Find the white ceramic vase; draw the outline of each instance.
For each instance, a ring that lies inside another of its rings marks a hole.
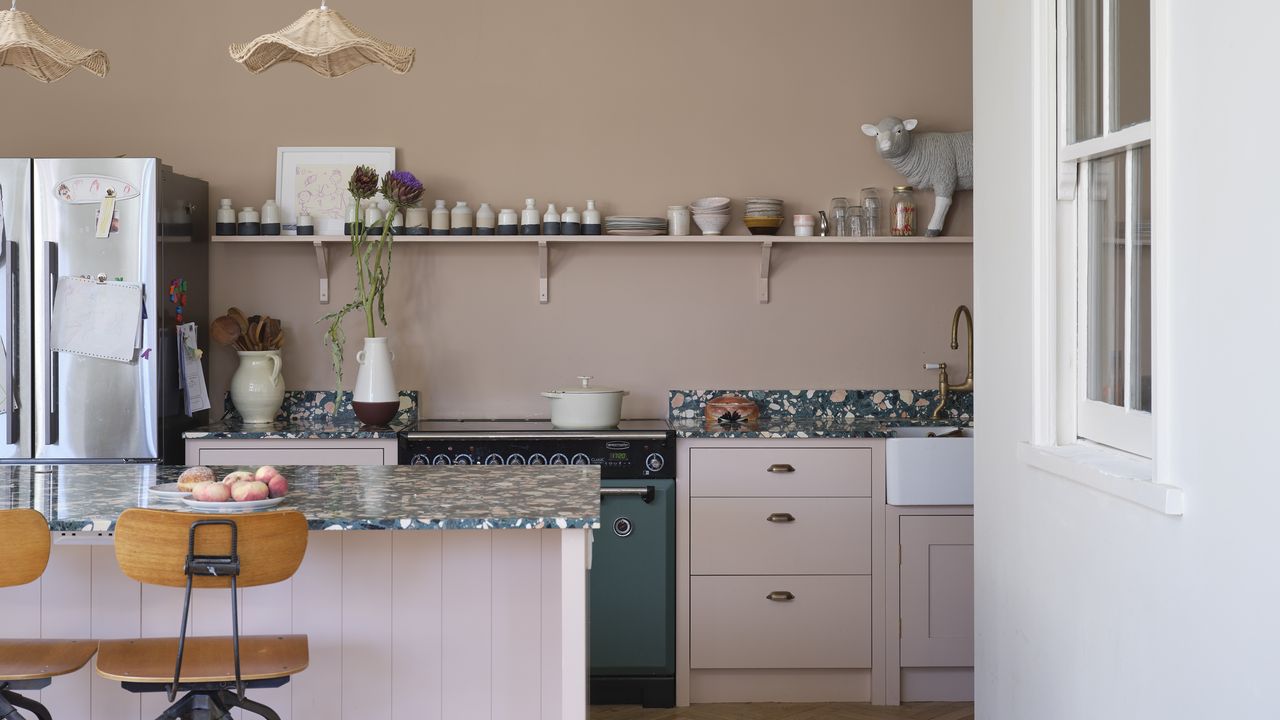
[[[364,341],[364,347],[356,356],[359,367],[353,395],[353,409],[358,419],[364,424],[378,426],[387,425],[394,417],[399,407],[399,394],[393,373],[392,362],[394,355],[389,349],[387,337],[366,337]]]
[[[239,365],[231,380],[230,390],[232,402],[246,424],[261,424],[273,422],[281,406],[285,392],[285,385],[282,373],[282,361],[277,351],[239,351]]]

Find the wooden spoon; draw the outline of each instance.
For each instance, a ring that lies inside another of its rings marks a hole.
[[[236,346],[241,336],[241,330],[239,324],[232,318],[224,315],[215,319],[211,325],[211,334],[214,341],[227,346]]]
[[[238,323],[240,329],[240,333],[243,335],[248,333],[249,325],[248,319],[240,309],[236,307],[230,307],[227,312],[227,316],[231,317],[234,321]]]

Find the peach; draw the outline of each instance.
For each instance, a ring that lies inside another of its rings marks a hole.
[[[195,486],[193,493],[193,499],[206,502],[227,502],[231,497],[232,493],[231,488],[222,483],[212,482],[204,482]]]
[[[237,483],[231,487],[231,495],[233,500],[237,502],[246,502],[267,499],[268,495],[268,488],[266,484],[256,480]]]
[[[271,477],[267,484],[269,492],[270,498],[284,497],[288,492],[288,483],[286,478],[282,475],[278,473]]]
[[[223,484],[233,485],[238,482],[248,481],[252,481],[255,479],[253,473],[248,471],[236,471],[226,475],[222,480]]]
[[[185,469],[178,478],[178,484],[193,486],[198,483],[215,481],[215,477],[213,472],[210,468],[203,466],[194,466]]]
[[[271,478],[280,474],[273,466],[263,466],[258,468],[254,474],[254,479],[269,484]]]

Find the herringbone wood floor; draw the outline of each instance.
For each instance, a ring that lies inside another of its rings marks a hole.
[[[910,703],[895,707],[880,707],[862,703],[754,703],[750,704],[710,704],[696,705],[686,708],[660,709],[643,709],[637,706],[592,706],[590,714],[591,720],[975,720],[973,703]]]

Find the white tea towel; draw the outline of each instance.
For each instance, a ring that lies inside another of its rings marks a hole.
[[[140,342],[142,315],[142,286],[136,283],[118,282],[98,282],[87,278],[64,276],[59,278],[54,304],[51,332],[51,348],[56,351],[122,362],[132,362]]]

